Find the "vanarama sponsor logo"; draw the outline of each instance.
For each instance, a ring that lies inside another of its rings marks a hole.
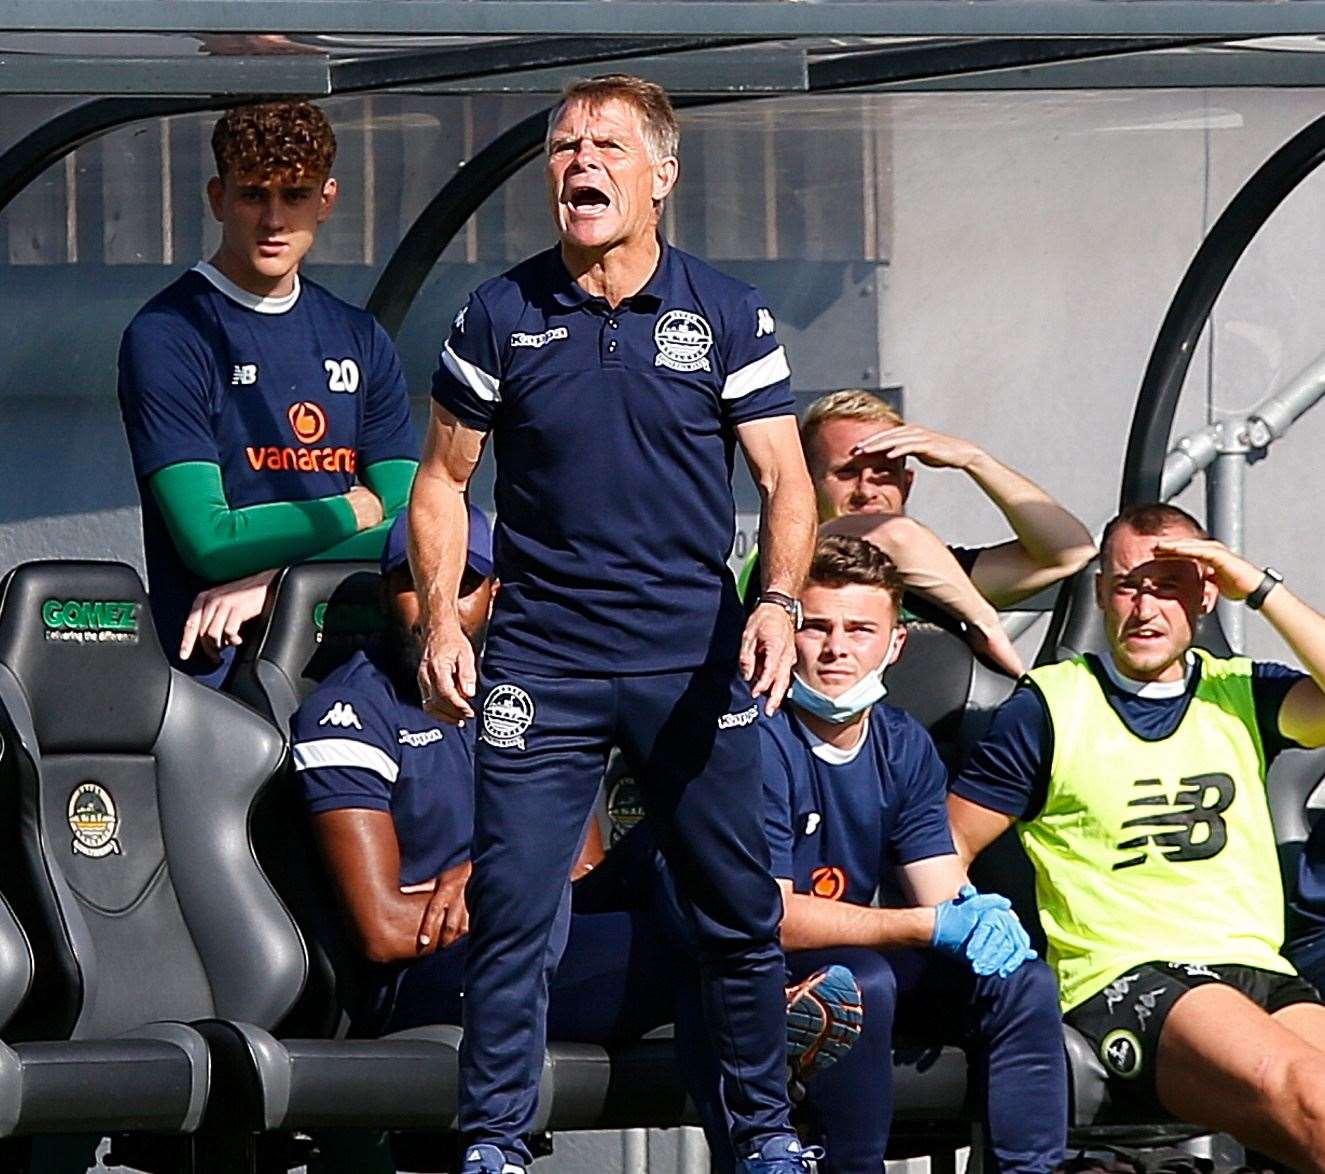
[[[271,471],[325,472],[355,474],[357,466],[356,449],[345,447],[301,448],[270,446],[246,446],[245,455],[253,471]]]
[[[137,603],[133,601],[93,600],[64,600],[52,598],[44,601],[41,611],[46,640],[53,641],[88,643],[136,643],[138,639]]]
[[[329,445],[320,448],[268,445],[264,446],[246,446],[245,455],[253,471],[281,472],[286,471],[355,474],[357,466],[357,456],[355,448]],[[299,401],[290,405],[286,415],[294,436],[301,446],[313,446],[327,434],[328,425],[326,413],[320,405],[311,401]]]

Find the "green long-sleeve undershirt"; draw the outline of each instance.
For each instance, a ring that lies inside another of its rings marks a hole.
[[[380,555],[385,534],[392,519],[406,505],[417,462],[398,459],[377,462],[364,468],[359,479],[383,502],[385,522],[368,530],[358,531],[353,509],[343,495],[299,501],[277,502],[232,509],[226,498],[219,464],[203,461],[183,462],[165,467],[149,477],[147,483],[181,559],[192,572],[213,583],[228,582],[265,570],[311,559],[377,559]]]

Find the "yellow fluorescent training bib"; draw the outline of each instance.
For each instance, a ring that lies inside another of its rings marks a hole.
[[[1172,736],[1151,742],[1132,733],[1110,705],[1100,682],[1084,657],[1034,670],[1028,676],[1045,701],[1054,737],[1051,772],[1044,809],[1033,821],[1017,825],[1021,841],[1036,870],[1039,908],[1064,1011],[1084,1001],[1130,967],[1153,960],[1249,965],[1292,975],[1294,969],[1280,954],[1284,932],[1283,897],[1276,845],[1265,788],[1265,763],[1254,711],[1251,660],[1215,658],[1198,650],[1201,677],[1186,713]]]

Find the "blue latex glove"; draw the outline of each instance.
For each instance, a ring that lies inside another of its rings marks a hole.
[[[1012,911],[1008,899],[996,894],[979,894],[971,884],[962,885],[956,898],[941,903],[936,908],[932,943],[935,948],[967,963],[976,974],[1007,977],[1024,962],[1036,956],[1025,931]]]

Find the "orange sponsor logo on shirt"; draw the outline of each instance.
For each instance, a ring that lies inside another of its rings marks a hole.
[[[302,444],[311,445],[322,439],[327,430],[327,421],[325,413],[319,405],[310,401],[300,401],[291,405],[287,414],[295,438]]]
[[[253,471],[287,471],[355,474],[357,465],[357,454],[355,448],[335,446],[318,447],[264,446],[246,446],[245,454]],[[305,446],[314,445],[326,435],[328,425],[325,410],[313,401],[298,401],[289,407],[287,417],[296,440]]]
[[[814,869],[811,875],[811,891],[814,896],[830,900],[840,900],[846,891],[846,878],[843,870],[836,867],[824,866]]]
[[[253,471],[288,471],[341,473],[354,475],[357,465],[356,449],[345,447],[300,448],[272,446],[246,446],[245,455]]]

